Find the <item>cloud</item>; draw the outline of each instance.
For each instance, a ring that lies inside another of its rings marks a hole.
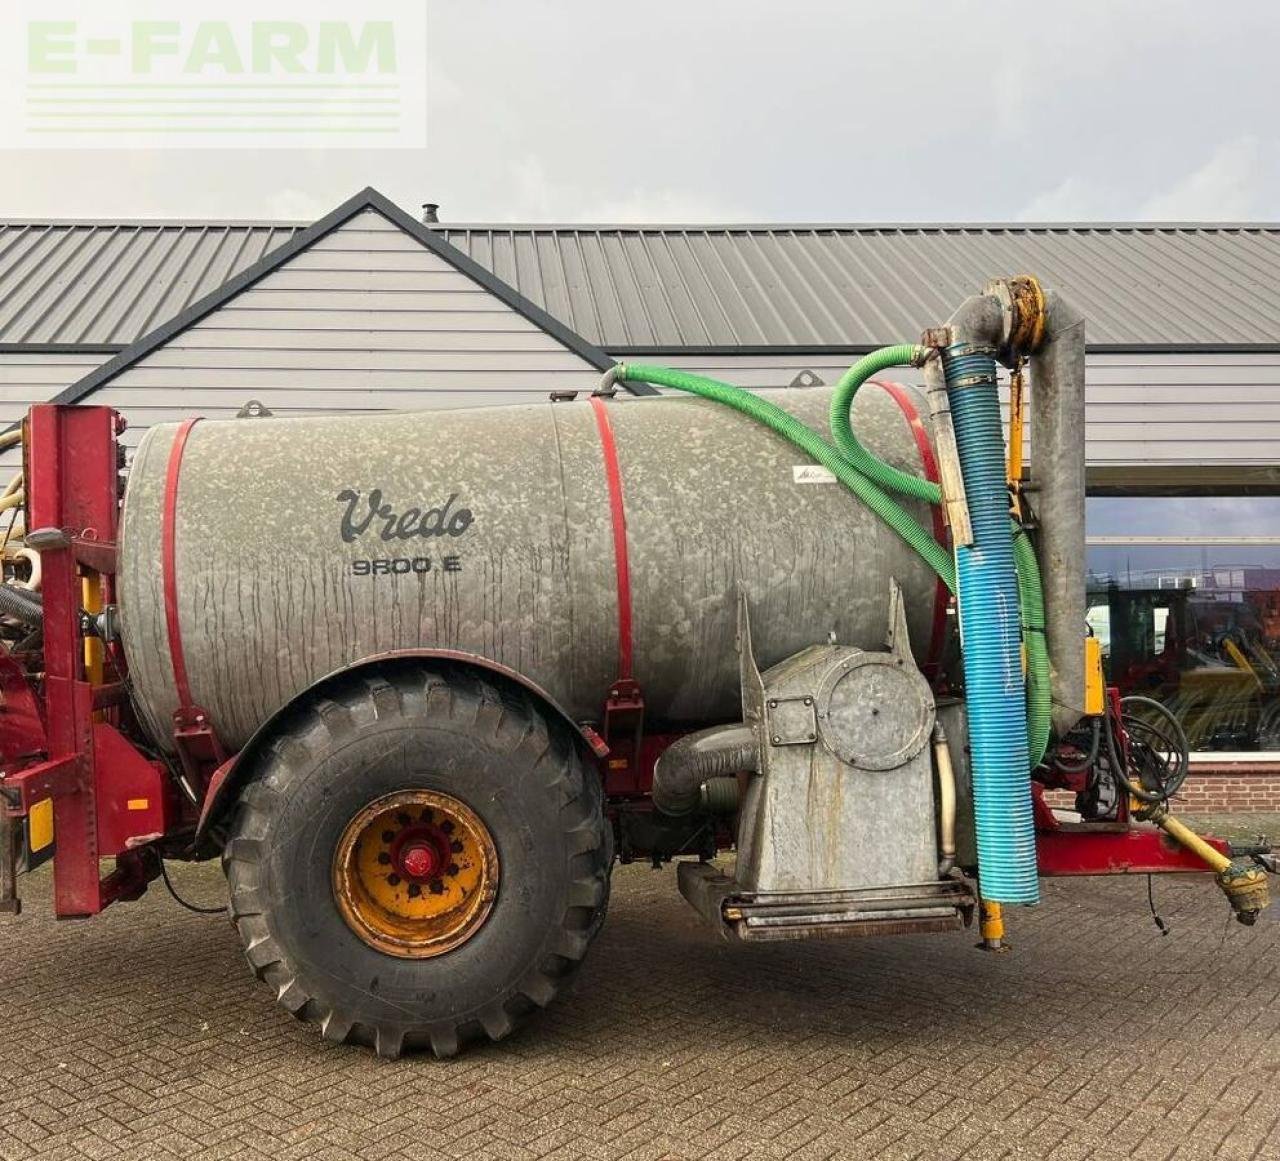
[[[268,217],[274,220],[313,222],[333,208],[333,202],[295,188],[281,188],[270,193],[267,199]]]
[[[1131,194],[1113,182],[1079,174],[1068,175],[1056,186],[1035,196],[1017,215],[1020,221],[1093,221],[1106,220],[1165,221],[1244,221],[1265,216],[1265,188],[1267,184],[1262,144],[1256,136],[1246,135],[1221,143],[1202,164],[1174,179],[1167,188],[1134,205]]]
[[[709,193],[673,188],[635,189],[620,196],[588,204],[583,211],[583,220],[591,222],[610,222],[638,224],[709,223],[744,223],[762,220],[766,215],[755,213],[739,204],[720,199]]]
[[[510,161],[509,166],[510,179],[504,186],[504,203],[493,208],[492,214],[496,220],[548,220],[590,223],[646,224],[743,222],[761,220],[766,216],[734,200],[719,197],[712,193],[670,186],[637,187],[616,191],[604,184],[594,189],[555,179],[538,157],[529,155]]]
[[[1203,165],[1181,178],[1163,193],[1150,197],[1141,207],[1138,215],[1142,220],[1183,221],[1215,221],[1246,220],[1258,216],[1262,202],[1263,169],[1261,144],[1255,136],[1243,136],[1221,144]]]
[[[1026,222],[1051,222],[1100,220],[1112,215],[1115,202],[1115,191],[1107,188],[1101,183],[1078,175],[1070,175],[1055,187],[1034,197],[1017,215],[1018,220]]]

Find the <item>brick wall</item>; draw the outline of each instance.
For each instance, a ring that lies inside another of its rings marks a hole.
[[[1273,762],[1225,762],[1221,764],[1195,763],[1178,795],[1172,801],[1173,809],[1189,813],[1251,812],[1280,812],[1280,764]],[[1075,797],[1067,792],[1051,791],[1045,794],[1046,803],[1054,809],[1072,809]]]
[[[1275,763],[1257,763],[1233,762],[1220,765],[1194,764],[1183,787],[1174,800],[1177,806],[1190,813],[1280,811],[1280,766]]]

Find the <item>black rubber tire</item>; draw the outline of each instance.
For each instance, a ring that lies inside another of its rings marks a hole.
[[[326,1040],[367,1044],[385,1058],[428,1046],[438,1057],[449,1057],[471,1039],[503,1039],[524,1017],[549,1004],[573,977],[605,915],[613,842],[603,814],[600,778],[584,761],[564,726],[548,721],[522,690],[495,687],[466,672],[413,666],[355,676],[300,705],[260,756],[238,801],[222,860],[230,888],[231,915],[254,973],[275,990],[279,1002],[300,1019],[318,1024]],[[383,795],[417,787],[453,794],[479,814],[494,838],[501,869],[497,896],[486,922],[461,946],[435,958],[407,959],[382,954],[356,936],[339,913],[331,885],[332,856],[344,827],[359,810]]]

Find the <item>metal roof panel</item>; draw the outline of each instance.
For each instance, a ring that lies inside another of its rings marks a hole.
[[[567,320],[585,337],[606,349],[710,347],[858,347],[911,339],[923,323],[944,317],[958,299],[993,274],[1031,272],[1072,298],[1088,317],[1091,341],[1104,344],[1181,346],[1280,343],[1280,295],[1273,272],[1280,268],[1280,226],[1269,224],[839,225],[755,227],[687,226],[502,226],[507,238],[537,232],[539,260],[588,247],[599,257],[568,285]],[[486,236],[497,227],[442,225],[445,238],[483,263]],[[515,274],[518,291],[542,305],[541,272],[525,263]]]
[[[992,274],[1030,272],[1071,297],[1088,318],[1091,343],[1142,346],[1280,345],[1280,224],[1123,223],[991,224],[629,225],[440,225],[440,236],[589,342],[606,349],[863,347],[911,339],[923,324],[936,321]],[[302,224],[223,221],[0,221],[0,344],[125,345],[170,319],[295,236]]]
[[[172,317],[288,240],[302,227],[291,223],[171,222],[0,222],[0,344],[124,345]]]

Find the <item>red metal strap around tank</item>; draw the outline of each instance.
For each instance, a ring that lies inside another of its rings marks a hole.
[[[181,708],[191,707],[193,703],[182,643],[177,597],[176,560],[176,517],[177,491],[183,455],[192,427],[200,420],[196,417],[185,421],[180,425],[171,448],[167,468],[163,506],[162,531],[162,573],[163,595],[167,633],[176,690]]]
[[[632,631],[632,604],[626,523],[621,480],[616,444],[607,405],[601,397],[591,397],[590,402],[594,411],[602,446],[612,525],[617,589],[618,615],[618,679],[629,680],[632,676],[633,654]]]
[[[908,392],[901,384],[887,381],[871,380],[877,386],[881,387],[894,399],[906,418],[915,440],[926,479],[934,483],[940,483],[940,474],[937,462],[928,434],[917,409]],[[947,609],[950,601],[950,593],[945,583],[939,577],[936,593],[930,643],[925,665],[934,669],[940,663],[945,642]],[[946,526],[940,505],[932,505],[931,509],[934,537],[940,545],[947,546]]]

